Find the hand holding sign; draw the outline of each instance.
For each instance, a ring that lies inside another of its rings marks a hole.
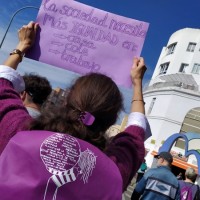
[[[18,49],[24,53],[32,46],[35,40],[36,32],[38,28],[38,24],[33,22],[29,22],[29,24],[28,25],[24,25],[23,27],[19,29],[18,34],[19,39],[19,43],[17,47],[17,49]]]
[[[141,83],[146,70],[147,69],[145,65],[144,59],[142,57],[138,58],[135,57],[133,61],[133,65],[131,71],[131,76],[133,84],[133,85],[137,84],[138,80]]]

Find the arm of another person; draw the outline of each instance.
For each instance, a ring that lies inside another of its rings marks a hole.
[[[137,184],[131,196],[131,200],[139,200],[144,191],[146,183],[144,177],[137,183]],[[137,190],[138,186],[140,188],[140,192],[138,191]]]
[[[197,186],[197,190],[195,196],[195,200],[200,200],[200,188],[198,184]]]
[[[24,107],[19,95],[19,91],[20,92],[24,90],[24,83],[22,78],[16,70],[18,65],[21,60],[21,56],[17,54],[14,54],[9,56],[2,66],[0,65],[0,119],[0,155],[3,150],[10,139],[17,132],[23,130],[31,119],[27,112],[26,108]],[[24,26],[20,29],[18,34],[19,38],[19,42],[16,48],[20,50],[24,54],[32,45],[35,37],[36,29],[38,25],[32,22],[31,22],[26,26]]]
[[[134,90],[133,99],[138,101],[132,101],[131,113],[128,118],[127,128],[121,133],[114,137],[109,145],[106,150],[106,154],[115,162],[118,167],[122,177],[123,181],[123,190],[125,190],[135,174],[139,168],[144,158],[145,153],[144,142],[145,135],[147,135],[149,125],[147,120],[144,114],[145,112],[143,99],[142,88],[142,81],[146,68],[143,58],[134,58],[133,67],[132,65],[131,74]]]
[[[151,171],[153,170],[148,170],[150,171],[146,172],[142,178],[137,184],[132,194],[131,199],[132,200],[136,200],[140,199],[140,197],[144,192],[146,185],[148,177],[153,173]]]
[[[176,193],[175,200],[180,200],[180,192],[181,194],[180,188],[180,184],[178,184],[178,188]]]

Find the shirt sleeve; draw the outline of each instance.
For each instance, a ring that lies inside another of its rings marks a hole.
[[[178,187],[175,199],[178,200],[180,200],[180,185],[178,185]]]
[[[127,127],[131,125],[139,126],[140,127],[144,129],[145,133],[145,140],[149,138],[152,135],[151,132],[150,126],[148,121],[145,115],[141,113],[137,112],[133,112],[129,114],[128,118]]]
[[[141,195],[143,194],[146,186],[148,177],[150,177],[153,173],[154,169],[150,169],[150,170],[146,172],[142,178],[136,185],[136,186],[134,190]]]
[[[0,155],[3,150],[12,136],[16,134],[19,131],[24,130],[31,118],[28,113],[21,100],[18,92],[22,89],[23,83],[21,83],[21,79],[19,74],[12,69],[8,67],[0,65]],[[16,88],[18,91],[14,89]]]
[[[128,120],[127,126],[124,132],[120,133],[114,137],[113,138],[108,146],[107,145],[106,153],[116,164],[118,167],[122,177],[123,181],[123,190],[125,191],[128,185],[129,184],[144,160],[145,152],[144,143],[144,139],[148,137],[147,136],[151,135],[151,132],[150,127],[146,118],[142,113],[136,112],[134,112],[129,115]]]
[[[12,84],[14,88],[17,92],[21,92],[25,90],[25,84],[23,79],[19,73],[15,70],[10,67],[4,65],[0,65],[0,78],[3,78],[10,81]]]

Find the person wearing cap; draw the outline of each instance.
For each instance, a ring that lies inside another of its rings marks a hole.
[[[24,91],[20,93],[20,96],[23,102],[23,103],[27,110],[29,114],[32,118],[37,118],[40,114],[41,108],[43,104],[46,100],[47,98],[50,94],[52,90],[51,86],[47,78],[34,74],[25,74],[23,77],[23,78],[25,85],[25,89]]]
[[[161,152],[153,157],[157,159],[157,167],[149,170],[145,173],[143,177],[137,184],[135,188],[131,197],[131,200],[141,199],[142,200],[147,200],[151,199],[158,200],[166,200],[173,199],[178,200],[180,199],[180,195],[179,184],[177,179],[175,175],[172,173],[170,168],[173,161],[173,159],[172,155],[168,152]]]

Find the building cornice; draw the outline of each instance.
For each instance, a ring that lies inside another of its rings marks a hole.
[[[200,92],[190,90],[181,88],[167,87],[163,88],[159,88],[151,89],[153,88],[149,89],[147,87],[147,89],[143,91],[144,97],[148,95],[153,93],[157,95],[160,94],[171,95],[175,95],[190,98],[188,99],[197,98],[196,100],[199,100],[200,96]]]
[[[150,119],[164,121],[179,125],[183,124],[182,123],[182,121],[178,121],[170,119],[171,118],[156,116],[147,116],[148,119]]]

